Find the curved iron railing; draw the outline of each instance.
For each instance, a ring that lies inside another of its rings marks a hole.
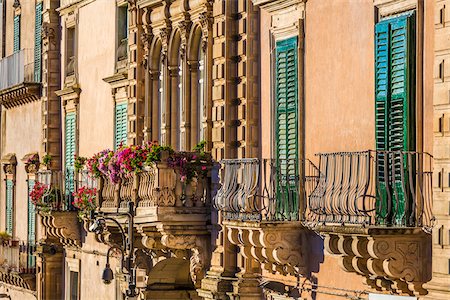
[[[320,175],[317,186],[308,199],[307,222],[320,223],[349,224],[431,228],[434,219],[431,211],[432,197],[432,156],[427,153],[400,151],[375,151],[370,150],[359,152],[324,153],[318,154]]]
[[[307,159],[305,166],[306,177],[300,181],[299,171],[301,166],[298,160],[286,160],[247,158],[243,159],[226,159],[221,161],[222,166],[221,173],[221,186],[214,199],[214,206],[223,212],[224,218],[229,220],[276,221],[293,221],[300,220],[301,202],[314,189],[318,179],[318,169]]]

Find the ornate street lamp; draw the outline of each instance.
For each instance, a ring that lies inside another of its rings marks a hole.
[[[112,269],[110,267],[109,260],[111,251],[115,249],[121,251],[121,271],[125,269],[128,274],[128,287],[126,291],[126,296],[131,297],[136,297],[138,294],[136,290],[136,266],[132,266],[132,262],[134,262],[134,241],[133,232],[135,211],[134,208],[134,203],[130,201],[128,204],[128,212],[124,213],[111,213],[106,216],[99,212],[92,211],[90,216],[91,222],[89,229],[89,231],[94,232],[97,234],[101,234],[106,227],[106,221],[108,220],[114,222],[119,228],[122,238],[122,246],[114,245],[109,248],[107,252],[107,260],[105,268],[102,275],[102,279],[105,284],[110,284],[114,277]],[[128,232],[126,236],[124,227],[114,218],[111,216],[127,216]]]

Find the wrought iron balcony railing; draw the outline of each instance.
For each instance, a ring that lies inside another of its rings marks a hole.
[[[21,274],[35,274],[36,270],[36,262],[34,254],[36,247],[34,244],[16,240],[12,240],[8,241],[3,241],[0,245],[0,267],[4,273],[13,272]]]
[[[73,170],[69,169],[64,172],[62,171],[55,171],[47,170],[38,172],[35,181],[45,185],[45,191],[43,197],[43,203],[50,211],[71,211],[76,210],[72,204],[74,199],[72,194],[83,180],[90,180],[80,175],[76,174]]]
[[[305,176],[300,179],[299,172],[301,166],[297,160],[262,159],[250,158],[248,159],[226,159],[222,161],[222,185],[215,196],[214,203],[215,207],[224,212],[224,218],[229,220],[278,221],[286,220],[291,221],[300,220],[302,212],[301,203],[315,188],[318,178],[318,169],[307,159],[304,164]]]
[[[4,90],[25,82],[29,82],[30,83],[35,82],[35,77],[34,56],[33,49],[23,49],[15,53],[0,60],[0,90]]]
[[[421,227],[428,228],[432,226],[433,218],[431,209],[432,199],[432,156],[427,153],[392,151],[364,151],[362,152],[346,152],[318,154],[320,160],[319,167],[320,173],[318,185],[309,198],[307,220],[313,224],[329,224],[410,227]]]

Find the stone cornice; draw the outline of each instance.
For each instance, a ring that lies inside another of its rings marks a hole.
[[[41,83],[24,83],[19,84],[6,89],[0,91],[0,103],[7,109],[13,108],[13,107],[29,103],[40,99],[41,89]]]
[[[273,12],[275,11],[284,9],[292,6],[307,2],[307,0],[252,0],[255,6],[259,6],[263,9],[267,10],[269,12]]]
[[[102,80],[107,83],[111,85],[114,88],[116,88],[128,85],[128,73],[124,72],[118,72],[120,73],[115,73],[114,75],[107,77],[103,78]]]

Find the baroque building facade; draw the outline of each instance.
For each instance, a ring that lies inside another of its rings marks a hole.
[[[12,299],[336,299],[380,299],[384,295],[425,299],[447,299],[450,295],[450,193],[450,121],[447,72],[449,0],[0,0],[0,88],[1,114],[0,156],[2,161],[0,193],[0,296]],[[90,157],[106,148],[117,152],[125,146],[147,145],[154,141],[173,148],[174,152],[163,150],[155,163],[118,180],[90,173],[87,167],[79,166],[79,157]],[[203,145],[211,159],[201,174],[187,182],[171,160],[178,155],[204,155],[197,144]],[[78,214],[73,194],[87,187],[95,190],[96,207],[88,214]],[[31,193],[43,184],[43,199],[51,200],[51,205],[37,205]]]

